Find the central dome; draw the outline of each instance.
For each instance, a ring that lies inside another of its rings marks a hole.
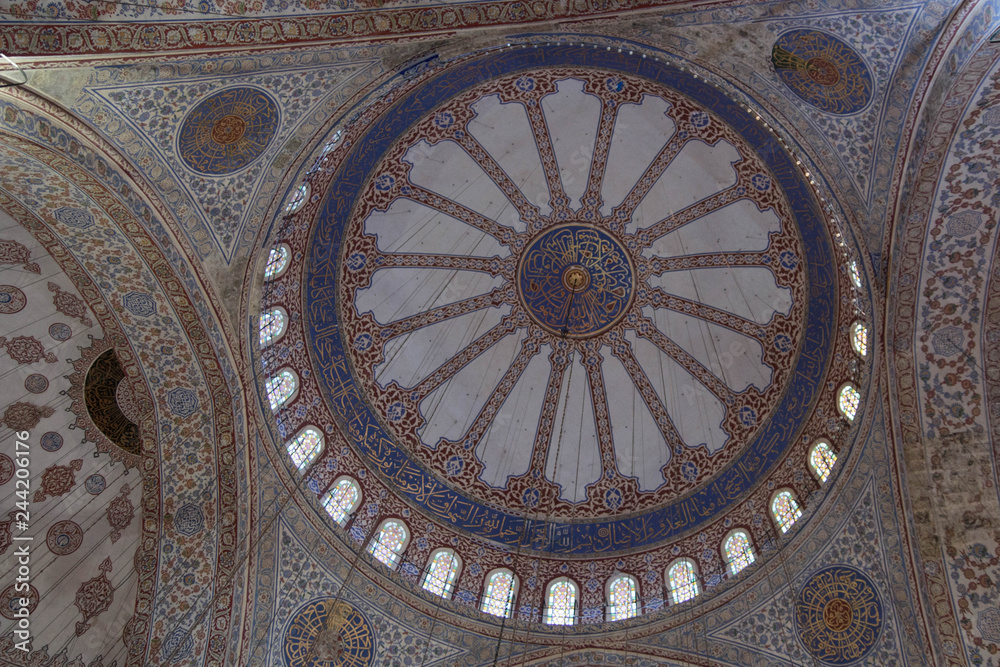
[[[836,315],[835,282],[829,235],[801,173],[775,137],[712,87],[669,66],[584,47],[558,46],[494,53],[460,61],[402,96],[387,112],[363,116],[321,204],[307,263],[306,321],[321,387],[369,460],[399,491],[447,523],[495,541],[517,544],[529,514],[556,524],[556,551],[575,553],[652,544],[689,530],[747,494],[794,440],[822,384]]]

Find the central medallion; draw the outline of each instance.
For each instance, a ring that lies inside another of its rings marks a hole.
[[[554,334],[569,338],[586,338],[598,335],[616,324],[625,313],[634,293],[634,268],[628,253],[613,236],[595,227],[579,224],[569,224],[547,230],[535,238],[524,251],[519,262],[517,287],[520,298],[532,320]]]

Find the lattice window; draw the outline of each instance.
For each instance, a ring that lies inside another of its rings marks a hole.
[[[795,522],[802,514],[799,504],[790,490],[782,490],[775,495],[771,503],[771,511],[776,523],[783,533],[787,532]]]
[[[304,183],[296,189],[285,208],[286,214],[292,214],[300,210],[308,198],[310,191],[310,187],[308,183]]]
[[[560,578],[550,583],[547,590],[544,623],[552,625],[575,625],[578,591],[576,584],[565,578]]]
[[[450,598],[458,575],[460,563],[458,556],[450,549],[442,549],[434,552],[429,559],[422,586],[425,590],[445,598]]]
[[[750,538],[746,531],[738,530],[731,533],[724,541],[723,550],[725,559],[729,566],[729,570],[731,574],[736,574],[744,569],[755,561],[755,556]]]
[[[857,389],[849,383],[842,386],[838,394],[838,399],[837,404],[840,411],[848,420],[853,421],[857,413],[860,404],[861,396]]]
[[[275,342],[283,336],[286,330],[288,320],[287,315],[283,309],[279,307],[265,312],[261,314],[259,324],[259,343],[261,348]]]
[[[315,459],[322,450],[323,446],[323,436],[319,431],[311,427],[307,427],[300,432],[297,436],[287,443],[287,450],[293,462],[300,472],[304,471]]]
[[[832,471],[833,467],[837,460],[837,456],[829,443],[823,440],[819,440],[814,444],[809,453],[809,464],[815,474],[820,482],[826,482]]]
[[[851,281],[856,288],[861,288],[861,278],[859,268],[856,260],[851,260],[848,265],[848,271]]]
[[[290,249],[285,243],[271,249],[268,258],[265,268],[264,275],[266,280],[274,279],[281,276],[287,268],[290,257]]]
[[[627,575],[619,575],[610,582],[608,588],[608,621],[615,621],[625,620],[638,615],[638,593],[635,579]]]
[[[368,552],[385,565],[393,569],[396,568],[401,559],[401,555],[408,541],[408,532],[404,524],[398,520],[391,519],[383,522],[380,528],[369,544]]]
[[[862,322],[854,322],[851,327],[851,343],[856,353],[862,357],[866,357],[868,348],[868,329]]]
[[[275,411],[289,400],[295,392],[297,388],[297,379],[295,375],[292,371],[285,369],[280,372],[275,376],[267,380],[265,384],[265,390],[272,410]]]
[[[508,618],[512,615],[515,595],[515,585],[516,581],[513,573],[505,569],[493,571],[488,577],[481,608],[482,611],[499,617]]]
[[[347,521],[360,503],[361,495],[360,490],[356,482],[348,477],[342,477],[335,484],[323,497],[322,504],[330,516],[342,526],[346,525]]]
[[[700,593],[695,565],[690,559],[679,559],[669,568],[667,577],[672,603],[678,604],[694,598]]]

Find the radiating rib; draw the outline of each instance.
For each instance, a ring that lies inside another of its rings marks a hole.
[[[604,384],[602,370],[602,359],[600,353],[595,351],[590,358],[583,359],[583,364],[587,371],[595,422],[594,427],[597,433],[598,444],[601,457],[602,475],[607,478],[618,475],[610,417],[607,401],[607,394]]]
[[[612,347],[612,354],[619,359],[655,420],[665,442],[670,447],[671,453],[676,452],[683,441],[660,398],[634,355],[630,345],[626,340]]]
[[[467,365],[507,336],[513,333],[526,324],[524,316],[519,311],[506,316],[496,325],[470,343],[457,353],[443,363],[412,388],[410,395],[414,403],[419,403],[424,398],[450,379]]]
[[[550,205],[553,211],[553,216],[558,218],[560,213],[565,215],[569,213],[569,198],[564,189],[552,145],[547,123],[541,108],[541,104],[539,103],[534,106],[525,106],[526,114],[528,118],[545,175],[546,181],[550,196]]]
[[[612,136],[620,105],[609,105],[607,99],[603,103],[601,119],[595,143],[595,149],[592,159],[587,188],[581,200],[583,211],[592,212],[595,220],[600,216],[599,211],[603,203],[601,193],[608,159],[610,152]]]
[[[535,474],[540,477],[544,475],[549,446],[554,428],[554,422],[558,409],[558,404],[565,372],[572,358],[567,349],[553,351],[549,356],[550,370],[532,450],[529,469],[527,475]]]
[[[705,268],[759,267],[770,268],[775,261],[768,252],[737,252],[713,252],[662,258],[654,257],[646,261],[650,277],[673,271],[684,271]]]
[[[624,223],[630,219],[639,205],[662,174],[667,169],[683,148],[692,138],[689,133],[685,139],[680,138],[686,131],[690,132],[690,127],[686,121],[677,121],[677,131],[667,144],[660,151],[652,162],[620,205],[614,208],[610,217]]]
[[[734,401],[734,395],[731,389],[716,375],[657,328],[653,321],[644,317],[636,327],[636,334],[650,342],[680,365],[726,405],[732,405]]]
[[[644,296],[640,301],[640,306],[649,305],[658,308],[665,308],[725,327],[743,335],[753,338],[764,344],[766,338],[765,325],[758,324],[750,320],[700,302],[693,301],[667,293],[662,289],[657,287],[646,290]]]
[[[439,254],[391,253],[379,253],[375,255],[374,262],[378,269],[391,268],[433,268],[481,272],[495,277],[500,276],[513,281],[514,264],[510,258],[490,257],[475,257]]]
[[[381,328],[379,335],[382,341],[387,341],[397,336],[414,331],[450,318],[457,317],[483,308],[496,307],[504,303],[513,303],[515,299],[513,288],[507,285],[497,287],[485,294],[448,304],[405,318],[390,323]]]
[[[539,209],[529,201],[514,182],[510,180],[503,168],[497,163],[489,153],[467,130],[461,138],[452,137],[490,178],[507,198],[518,212],[522,220],[529,221],[536,219],[539,214]]]
[[[501,243],[510,246],[521,236],[512,228],[489,219],[455,201],[416,185],[409,184],[400,189],[402,195],[440,212],[462,221],[497,239]]]

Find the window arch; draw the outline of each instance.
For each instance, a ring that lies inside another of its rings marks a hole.
[[[859,268],[856,260],[851,260],[848,264],[848,271],[852,284],[857,288],[861,289],[861,278]]]
[[[773,496],[770,504],[772,515],[776,524],[780,529],[782,533],[787,533],[791,527],[802,514],[800,506],[791,489],[780,489]]]
[[[501,568],[492,571],[487,577],[481,607],[481,611],[503,618],[510,618],[513,612],[515,598],[517,587],[517,578],[509,569]]]
[[[309,183],[304,183],[295,190],[286,206],[285,211],[286,214],[293,214],[300,210],[308,199],[310,191]]]
[[[344,527],[361,502],[361,490],[354,478],[343,476],[336,480],[334,484],[322,498],[323,507],[334,520]]]
[[[460,570],[461,562],[460,558],[452,549],[442,548],[433,552],[428,561],[422,584],[423,589],[447,599],[451,597]]]
[[[294,372],[287,368],[282,370],[273,377],[269,378],[265,383],[265,389],[272,411],[276,411],[291,400],[298,388],[298,379]]]
[[[682,558],[675,561],[667,571],[667,581],[672,603],[678,604],[694,598],[700,593],[696,564],[690,559]]]
[[[810,449],[808,457],[809,465],[814,474],[821,483],[827,481],[837,460],[837,455],[828,441],[819,438]]]
[[[755,555],[749,534],[745,530],[737,529],[729,533],[723,543],[723,556],[728,565],[730,574],[735,575],[744,569],[755,561]]]
[[[270,250],[267,262],[265,266],[264,275],[265,280],[271,280],[279,278],[288,268],[291,253],[288,245],[283,243]]]
[[[301,473],[305,471],[321,452],[324,445],[324,439],[322,433],[316,428],[310,426],[303,429],[291,440],[287,443],[286,447],[291,459]]]
[[[276,307],[268,311],[263,312],[260,317],[259,324],[259,344],[261,348],[273,343],[280,339],[287,330],[288,318],[287,312],[282,307]]]
[[[638,588],[636,580],[631,576],[624,574],[620,574],[609,580],[606,593],[607,597],[607,621],[614,621],[626,620],[638,615]]]
[[[577,602],[579,597],[577,585],[571,580],[565,577],[561,577],[550,582],[546,590],[544,623],[551,625],[575,625]]]
[[[409,542],[409,533],[404,523],[398,519],[385,519],[368,545],[368,552],[387,567],[394,569],[398,566],[402,554]]]
[[[860,404],[861,395],[852,383],[845,383],[839,390],[837,396],[837,408],[844,417],[850,421],[854,420]]]
[[[863,358],[867,356],[868,344],[868,329],[861,321],[856,321],[850,326],[851,343],[853,348],[857,354]]]

